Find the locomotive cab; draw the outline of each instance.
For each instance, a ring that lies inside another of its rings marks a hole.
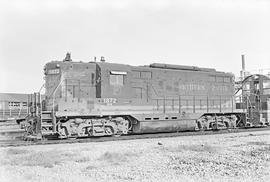
[[[96,86],[96,63],[85,63],[66,61],[61,62],[57,61],[46,64],[45,69],[45,86],[46,110],[50,110],[66,112],[75,111],[80,111],[91,107],[90,100],[96,98],[97,89]],[[87,99],[90,102],[86,102]]]

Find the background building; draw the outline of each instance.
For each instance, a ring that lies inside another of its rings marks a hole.
[[[16,119],[22,118],[27,116],[28,109],[27,106],[28,98],[28,94],[9,93],[0,93],[0,121],[2,121]]]

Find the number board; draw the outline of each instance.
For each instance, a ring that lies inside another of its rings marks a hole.
[[[106,104],[109,105],[115,104],[117,101],[117,99],[115,98],[104,98],[100,100],[102,101],[101,102]]]
[[[60,72],[60,70],[58,69],[50,69],[50,71],[49,69],[47,73],[50,74],[59,74]]]

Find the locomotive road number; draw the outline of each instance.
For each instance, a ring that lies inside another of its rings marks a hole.
[[[60,70],[58,69],[50,69],[50,71],[49,69],[47,73],[50,75],[53,74],[59,74],[60,72]]]
[[[105,103],[109,103],[113,104],[117,102],[117,99],[115,98],[103,98],[102,102]]]

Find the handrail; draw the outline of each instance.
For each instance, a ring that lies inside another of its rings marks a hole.
[[[43,108],[42,103],[41,91],[44,87],[45,89],[45,83],[44,83],[39,90],[39,95],[40,99],[39,97],[40,103],[40,119],[42,123],[42,118],[43,120],[42,116],[42,112],[43,110],[42,106]]]
[[[53,96],[52,100],[53,98],[53,106],[52,111],[54,114],[54,106],[55,98],[55,94],[59,87],[62,83],[62,82],[66,80],[64,78],[63,81],[62,79],[60,83],[59,81],[59,83],[55,89],[52,94]]]

